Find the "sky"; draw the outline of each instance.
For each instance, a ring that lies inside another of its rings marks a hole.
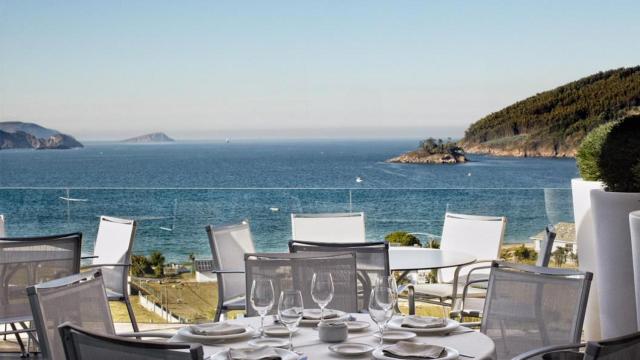
[[[0,121],[13,120],[35,122],[87,140],[117,139],[160,130],[178,139],[213,139],[231,137],[395,137],[462,136],[467,125],[512,103],[595,72],[640,64],[640,1],[537,0],[523,1],[377,1],[373,0],[253,1],[54,1],[0,0]]]

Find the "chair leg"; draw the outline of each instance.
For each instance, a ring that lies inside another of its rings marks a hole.
[[[409,310],[408,308],[409,315],[415,315],[415,310],[416,312],[415,305],[415,294],[413,286],[409,286],[408,289],[408,304]]]
[[[25,347],[20,335],[21,334],[16,331],[18,331],[17,328],[14,323],[10,323],[10,327],[13,328],[11,329],[17,333],[14,334],[19,345],[21,350],[21,358],[27,357],[29,356],[28,351]]]
[[[218,305],[220,306],[217,306],[214,316],[214,322],[219,322],[222,314],[222,306]]]
[[[139,330],[133,309],[131,304],[129,298],[125,298],[124,301],[126,305],[132,326],[134,332],[139,332]]]

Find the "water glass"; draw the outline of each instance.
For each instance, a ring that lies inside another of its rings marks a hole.
[[[393,314],[394,300],[394,294],[388,286],[376,286],[371,292],[369,300],[368,308],[370,316],[377,325],[379,330],[380,336],[379,346],[381,347],[383,343],[384,330],[388,321],[392,318]]]
[[[260,337],[264,337],[264,318],[266,315],[272,308],[274,304],[274,290],[272,282],[270,279],[254,279],[251,288],[250,300],[252,308],[261,316]]]
[[[377,279],[375,286],[381,286],[385,287],[385,286],[389,288],[393,296],[393,304],[394,314],[398,308],[398,288],[397,283],[395,278],[392,274],[391,276],[384,276]]]
[[[278,312],[280,320],[287,328],[289,332],[289,350],[293,351],[292,335],[297,328],[303,316],[303,310],[304,310],[302,294],[299,290],[283,290],[280,295],[278,306]]]
[[[312,279],[311,295],[314,302],[320,307],[321,311],[321,321],[324,321],[324,310],[326,306],[330,303],[333,297],[334,293],[334,286],[332,277],[331,273],[325,272],[320,272],[318,273],[314,273]]]

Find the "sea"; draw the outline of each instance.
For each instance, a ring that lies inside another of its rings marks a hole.
[[[341,212],[364,212],[366,217],[366,234],[369,241],[381,240],[392,231],[414,232],[423,241],[434,239],[441,233],[445,212],[507,216],[506,243],[528,242],[530,237],[542,231],[548,223],[573,222],[570,180],[578,176],[574,159],[518,158],[469,155],[469,163],[452,165],[419,165],[386,163],[386,159],[416,148],[418,139],[391,140],[241,140],[137,145],[105,142],[88,142],[83,149],[63,150],[0,150],[0,213],[5,215],[7,236],[26,236],[73,232],[83,232],[83,252],[92,253],[100,214],[135,219],[139,222],[133,253],[146,255],[155,250],[161,251],[169,262],[185,262],[191,253],[198,258],[212,258],[205,230],[206,224],[219,225],[249,221],[258,251],[286,251],[291,235],[290,213]]]

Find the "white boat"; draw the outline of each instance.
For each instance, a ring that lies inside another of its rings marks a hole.
[[[270,207],[269,209],[273,212],[278,212],[280,209],[276,207]]]
[[[74,202],[86,202],[89,200],[87,199],[74,198],[66,197],[60,197],[58,198],[65,201]]]
[[[362,183],[364,180],[360,177],[358,176],[355,181],[358,183]]]

